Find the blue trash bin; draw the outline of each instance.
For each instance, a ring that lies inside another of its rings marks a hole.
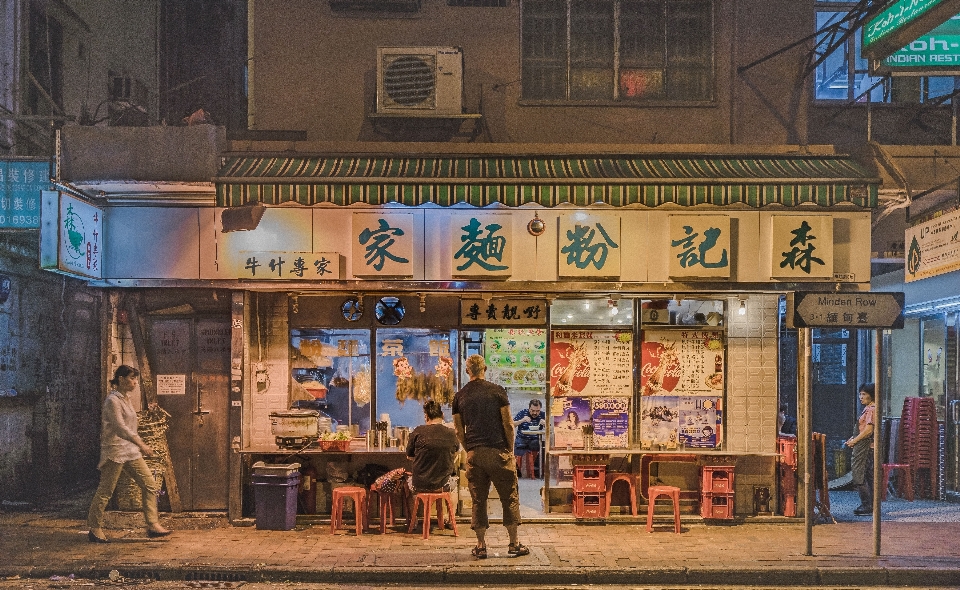
[[[263,530],[292,530],[296,524],[298,489],[300,478],[299,471],[284,475],[272,475],[255,473],[251,476],[255,494],[255,512],[256,528]]]

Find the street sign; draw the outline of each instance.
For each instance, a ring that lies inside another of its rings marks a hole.
[[[788,311],[792,312],[792,318],[788,318],[788,324],[798,328],[843,328],[854,329],[903,328],[904,292],[876,292],[854,293],[822,292],[796,292],[793,297],[793,304],[788,306]]]
[[[895,0],[863,26],[862,54],[876,60],[889,56],[938,26],[960,11],[960,0]]]

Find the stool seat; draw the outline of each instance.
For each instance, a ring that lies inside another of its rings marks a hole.
[[[365,488],[353,486],[343,486],[334,489],[332,493],[331,512],[331,535],[339,528],[343,526],[343,511],[344,503],[349,499],[354,502],[355,521],[356,533],[359,536],[368,525],[367,518],[367,492]]]
[[[520,474],[522,466],[527,478],[534,479],[536,474],[536,467],[535,463],[536,455],[533,451],[525,451],[521,454],[516,456],[518,478]]]
[[[370,489],[371,501],[374,494],[376,494],[378,504],[380,533],[385,534],[388,521],[390,526],[395,525],[394,510],[394,500],[399,500],[401,506],[406,506],[407,488],[405,483],[400,486],[398,490],[390,493],[384,492],[373,486]]]
[[[681,533],[679,508],[679,502],[680,488],[673,486],[650,486],[648,489],[648,497],[649,499],[647,521],[647,532],[653,532],[653,521],[655,502],[658,496],[667,496],[673,501],[674,526],[676,535]]]
[[[627,483],[629,487],[631,514],[635,517],[637,516],[637,506],[636,491],[637,479],[635,475],[631,473],[613,472],[608,472],[605,476],[606,512],[606,517],[609,517],[610,513],[611,500],[614,484],[619,481],[623,481]]]
[[[904,478],[905,496],[908,501],[914,501],[914,492],[912,482],[912,472],[910,464],[883,464],[883,481],[881,489],[881,500],[886,500],[889,483],[890,473],[896,470],[901,470]]]
[[[431,508],[435,501],[437,505],[437,520],[439,529],[443,529],[444,525],[444,517],[443,513],[442,502],[446,502],[447,509],[449,520],[453,526],[454,535],[459,536],[451,497],[449,492],[443,491],[436,491],[434,492],[420,492],[415,495],[411,510],[409,517],[408,534],[414,531],[417,521],[417,516],[418,503],[422,504],[424,512],[423,525],[423,531],[422,535],[424,539],[428,539],[430,530]]]

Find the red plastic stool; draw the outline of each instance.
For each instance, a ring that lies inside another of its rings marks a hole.
[[[353,500],[354,504],[356,535],[361,535],[363,529],[367,528],[367,492],[365,488],[352,486],[342,486],[334,489],[332,493],[331,533],[335,532],[337,528],[343,527],[343,505],[347,499]]]
[[[674,526],[676,535],[681,533],[679,508],[679,500],[680,488],[672,486],[650,486],[648,489],[648,497],[649,499],[647,521],[647,532],[653,532],[653,521],[655,500],[659,495],[669,496],[673,502]]]
[[[605,478],[606,510],[606,518],[610,515],[611,498],[614,484],[618,481],[624,481],[629,485],[631,514],[635,517],[637,516],[637,511],[636,488],[637,480],[635,475],[631,473],[610,472],[606,474]]]
[[[905,496],[908,501],[914,501],[914,494],[912,482],[912,472],[909,464],[883,464],[883,481],[881,491],[881,500],[886,500],[890,475],[893,470],[902,470],[905,481]]]
[[[526,473],[528,478],[535,479],[535,453],[531,451],[527,451],[520,455],[516,456],[518,478],[520,476],[521,470],[521,466],[523,463],[523,469]]]
[[[421,492],[423,493],[416,493],[409,518],[408,533],[412,533],[416,525],[418,503],[422,503],[424,512],[423,525],[423,538],[428,540],[430,529],[431,507],[435,501],[437,504],[437,520],[439,528],[444,528],[444,519],[441,501],[446,502],[449,519],[453,526],[454,535],[459,536],[451,498],[449,492]]]
[[[404,482],[398,491],[390,493],[383,492],[372,486],[370,490],[371,502],[373,493],[377,495],[380,524],[380,533],[385,535],[388,520],[390,526],[394,526],[394,500],[400,500],[400,506],[406,506],[406,485]]]

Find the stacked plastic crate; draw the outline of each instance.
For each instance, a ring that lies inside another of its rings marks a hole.
[[[575,517],[579,519],[590,518],[605,518],[606,514],[606,465],[581,465],[574,467],[574,476],[573,487],[574,499],[573,512]]]
[[[908,397],[904,399],[904,404],[900,422],[899,445],[896,462],[910,464],[914,480],[913,487],[921,498],[934,499],[938,496],[939,464],[939,425],[937,419],[935,401],[931,398]]]
[[[779,460],[778,464],[779,486],[779,505],[783,515],[790,517],[796,516],[797,472],[797,436],[779,436],[778,441],[778,448]]]
[[[716,465],[701,466],[701,496],[700,513],[702,518],[713,519],[732,519],[734,515],[734,466]]]

